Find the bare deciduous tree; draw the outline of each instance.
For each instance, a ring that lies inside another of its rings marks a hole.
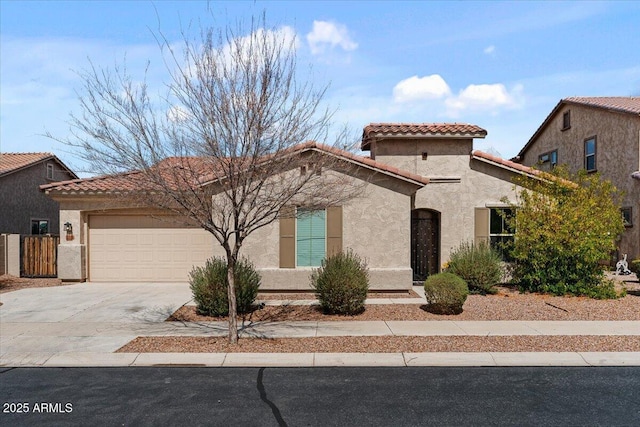
[[[331,112],[320,108],[327,87],[317,89],[307,80],[301,83],[297,78],[295,35],[291,29],[266,29],[264,17],[251,23],[246,34],[241,26],[217,31],[205,30],[194,40],[183,34],[181,48],[174,47],[162,35],[157,38],[169,76],[163,96],[152,95],[145,80],[136,82],[124,66],[109,70],[93,66],[81,74],[83,89],[80,93],[81,114],[70,116],[71,135],[61,141],[72,146],[93,173],[117,174],[126,197],[143,206],[157,207],[170,211],[210,232],[224,249],[228,266],[229,339],[233,344],[238,340],[234,271],[244,240],[254,231],[275,221],[288,204],[317,208],[339,204],[355,195],[358,187],[344,180],[349,174],[320,173],[349,167],[341,156],[331,155],[332,150],[304,150],[312,146],[304,141],[325,141],[329,135]]]

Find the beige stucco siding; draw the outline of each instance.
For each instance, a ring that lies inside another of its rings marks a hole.
[[[217,241],[207,232],[184,224],[159,222],[149,217],[148,209],[128,208],[125,200],[103,196],[75,196],[71,197],[59,197],[62,222],[71,222],[74,231],[72,240],[61,239],[59,254],[59,268],[63,280],[117,281],[185,281],[193,265],[202,265],[207,257],[225,255]],[[364,174],[370,182],[358,181],[362,187],[357,197],[345,203],[342,210],[342,245],[344,249],[350,248],[367,260],[370,269],[372,289],[409,289],[411,285],[410,248],[410,223],[411,193],[417,186],[380,174],[372,175]],[[244,242],[240,254],[251,260],[262,275],[264,290],[283,290],[310,289],[309,277],[313,268],[306,267],[290,269],[279,268],[279,223],[276,221],[254,231]],[[163,212],[155,211],[154,216],[161,216]]]
[[[383,186],[368,184],[359,196],[343,205],[343,248],[352,250],[366,260],[370,269],[371,289],[408,289],[411,285],[410,250],[410,211],[411,199],[409,195],[403,194]],[[277,221],[258,230],[249,236],[243,245],[242,254],[250,259],[263,275],[263,290],[280,290],[310,289],[309,276],[314,268],[308,267],[298,267],[293,269],[279,268],[279,227]]]
[[[425,176],[457,176],[468,167],[469,154],[472,150],[472,139],[405,139],[376,141],[375,159],[386,164],[417,174]],[[423,153],[426,153],[426,159],[423,159]]]
[[[409,266],[410,260],[410,215],[411,201],[410,197],[375,185],[369,185],[366,190],[366,194],[351,201],[343,207],[344,222],[343,241],[343,248],[350,248],[367,260],[370,265],[379,268],[396,268]]]
[[[506,206],[502,199],[506,196],[510,201],[515,201],[515,187],[513,182],[514,174],[474,160],[470,163],[467,155],[467,168],[459,171],[461,179],[459,183],[430,184],[419,190],[416,195],[414,208],[419,209],[431,209],[440,212],[441,226],[441,247],[440,258],[442,263],[448,262],[452,249],[457,247],[463,242],[473,242],[475,226],[475,208],[496,207]]]
[[[619,245],[620,253],[628,253],[630,258],[640,258],[640,180],[631,178],[632,172],[640,170],[640,117],[629,114],[606,111],[602,109],[565,103],[557,112],[525,152],[521,161],[526,165],[537,165],[540,154],[554,150],[558,150],[558,163],[567,164],[574,173],[584,167],[584,140],[595,135],[597,141],[596,154],[596,168],[603,178],[611,181],[624,195],[622,206],[633,208],[633,227],[627,228]],[[562,131],[563,114],[570,111],[571,128]]]

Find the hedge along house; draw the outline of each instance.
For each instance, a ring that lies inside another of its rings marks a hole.
[[[280,219],[256,231],[245,240],[241,254],[253,262],[263,277],[262,288],[266,290],[290,290],[309,289],[309,275],[324,257],[340,250],[351,249],[367,260],[370,271],[371,288],[375,290],[408,290],[412,283],[440,270],[442,263],[448,260],[450,251],[464,241],[497,241],[509,237],[496,212],[505,207],[501,198],[515,196],[512,178],[517,174],[533,174],[532,169],[472,149],[474,138],[486,136],[486,131],[476,126],[460,124],[371,124],[364,129],[361,149],[371,152],[371,157],[364,157],[312,142],[302,144],[294,148],[299,156],[311,155],[333,156],[347,167],[321,172],[326,177],[349,175],[351,184],[362,187],[357,196],[340,205],[321,210],[310,210],[303,206],[284,206]],[[211,234],[176,217],[144,206],[134,206],[120,195],[131,190],[129,181],[120,176],[105,176],[44,185],[40,188],[60,204],[61,222],[71,223],[71,236],[61,239],[58,256],[59,277],[64,280],[106,282],[129,282],[186,281],[193,266],[203,264],[208,257],[224,255],[222,249]]]

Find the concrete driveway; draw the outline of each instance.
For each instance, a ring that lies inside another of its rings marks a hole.
[[[192,299],[188,283],[84,283],[66,286],[43,288],[32,288],[0,294],[0,300],[3,304],[0,308],[0,357],[3,363],[19,358],[22,362],[46,360],[53,354],[79,352],[112,352],[142,333],[151,335],[170,334],[173,326],[163,321],[178,308]]]
[[[164,322],[166,318],[182,305],[191,301],[191,292],[187,283],[86,283],[67,286],[25,289],[0,295],[0,366],[122,366],[168,364],[196,364],[206,366],[395,366],[523,366],[546,365],[586,366],[593,365],[640,365],[640,353],[579,353],[575,352],[539,353],[300,353],[113,353],[119,348],[139,336],[223,336],[227,334],[227,322]],[[640,321],[366,321],[260,322],[243,325],[240,336],[279,337],[366,336],[414,336],[569,335],[640,335]]]

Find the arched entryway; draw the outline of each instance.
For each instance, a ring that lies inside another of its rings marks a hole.
[[[439,273],[440,261],[440,212],[427,209],[417,209],[412,211],[411,218],[411,266],[413,270],[413,281],[424,281],[428,275]]]

